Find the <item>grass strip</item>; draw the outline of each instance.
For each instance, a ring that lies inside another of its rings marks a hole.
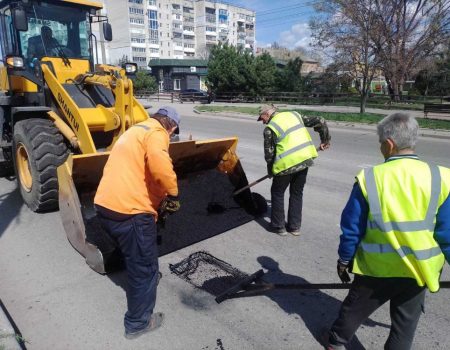
[[[298,112],[304,115],[315,116],[320,116],[330,121],[338,121],[369,124],[377,124],[385,115],[369,113],[363,114],[357,113],[328,112],[294,109]],[[210,112],[215,113],[226,112],[230,112],[248,114],[253,116],[257,116],[259,112],[259,107],[227,106],[213,105],[215,106],[199,106],[195,108],[200,112]],[[421,128],[446,130],[450,130],[450,120],[430,119],[418,118],[417,120]],[[279,109],[279,111],[291,110],[293,109]]]

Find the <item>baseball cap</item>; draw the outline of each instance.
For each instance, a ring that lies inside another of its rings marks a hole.
[[[176,110],[172,107],[168,106],[163,106],[155,113],[158,114],[166,116],[173,120],[178,126],[180,122],[180,116]]]
[[[259,109],[259,118],[256,120],[259,121],[262,119],[261,116],[261,115],[266,113],[272,110],[275,111],[276,109],[276,107],[272,105],[264,104]]]

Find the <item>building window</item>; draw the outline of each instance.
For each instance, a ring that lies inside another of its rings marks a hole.
[[[181,90],[181,79],[174,79],[174,90]]]
[[[146,58],[144,57],[140,57],[134,56],[132,58],[134,63],[135,62],[146,62]]]
[[[144,38],[132,37],[131,38],[131,42],[134,43],[145,43],[145,39]]]
[[[148,0],[148,5],[151,6],[156,6],[156,0]]]
[[[139,14],[143,15],[144,14],[144,10],[142,9],[135,8],[133,7],[129,7],[129,13],[132,14]]]
[[[204,17],[206,17],[206,22],[209,23],[216,23],[216,16],[214,15],[208,14]]]
[[[153,29],[150,29],[149,32],[150,39],[157,40],[158,38],[158,31]]]
[[[215,41],[216,39],[216,37],[215,36],[207,35],[206,36],[206,40],[209,41]]]
[[[142,4],[143,2],[143,0],[128,0],[129,3]]]
[[[157,11],[153,10],[148,10],[147,13],[148,19],[153,20],[157,20]]]
[[[148,44],[159,45],[159,41],[158,40],[150,39],[149,42],[150,43]]]
[[[155,54],[157,54],[159,51],[159,49],[155,48],[149,48],[149,52]]]
[[[184,26],[184,30],[189,31],[194,31],[194,27],[192,26]]]
[[[182,38],[182,33],[176,32],[173,33],[173,38],[178,38],[176,39]]]
[[[135,52],[145,53],[146,51],[146,49],[141,47],[132,47],[132,51]]]
[[[189,7],[183,7],[183,12],[186,13],[194,13],[194,9]]]
[[[130,24],[144,25],[144,20],[142,19],[130,18],[129,20]]]
[[[184,48],[190,48],[194,49],[195,48],[195,44],[184,43]]]
[[[206,30],[206,31],[211,32],[215,32],[216,30],[216,28],[214,27],[208,27],[207,25]]]
[[[189,40],[195,40],[195,37],[192,35],[184,35],[184,39]]]

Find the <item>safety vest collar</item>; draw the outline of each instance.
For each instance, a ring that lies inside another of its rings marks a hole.
[[[384,163],[400,159],[403,159],[407,158],[412,159],[419,160],[419,157],[415,154],[406,154],[402,155],[398,155],[392,156],[386,159]]]
[[[374,172],[373,168],[365,169],[366,188],[370,210],[373,219],[368,221],[368,228],[373,229],[377,229],[385,233],[393,231],[407,232],[424,231],[422,230],[434,231],[434,220],[437,209],[441,187],[441,177],[439,169],[436,165],[429,165],[431,173],[431,196],[426,215],[424,220],[414,221],[394,222],[396,221],[386,222],[383,221],[379,199],[378,191],[375,180]]]

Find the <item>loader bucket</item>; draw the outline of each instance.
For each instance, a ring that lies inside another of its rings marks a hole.
[[[237,137],[202,141],[190,141],[171,143],[169,150],[178,179],[181,207],[179,211],[167,219],[164,227],[158,226],[158,233],[161,237],[161,243],[159,247],[159,255],[164,255],[229,230],[253,220],[255,215],[259,215],[265,212],[267,208],[264,198],[247,190],[233,197],[234,191],[248,184],[244,171],[236,154]],[[79,253],[84,256],[88,265],[99,273],[106,273],[121,267],[121,258],[115,242],[104,232],[97,218],[93,201],[97,187],[100,181],[109,153],[100,153],[88,155],[73,155],[62,165],[58,168],[59,194],[60,211],[64,228],[70,242]]]

